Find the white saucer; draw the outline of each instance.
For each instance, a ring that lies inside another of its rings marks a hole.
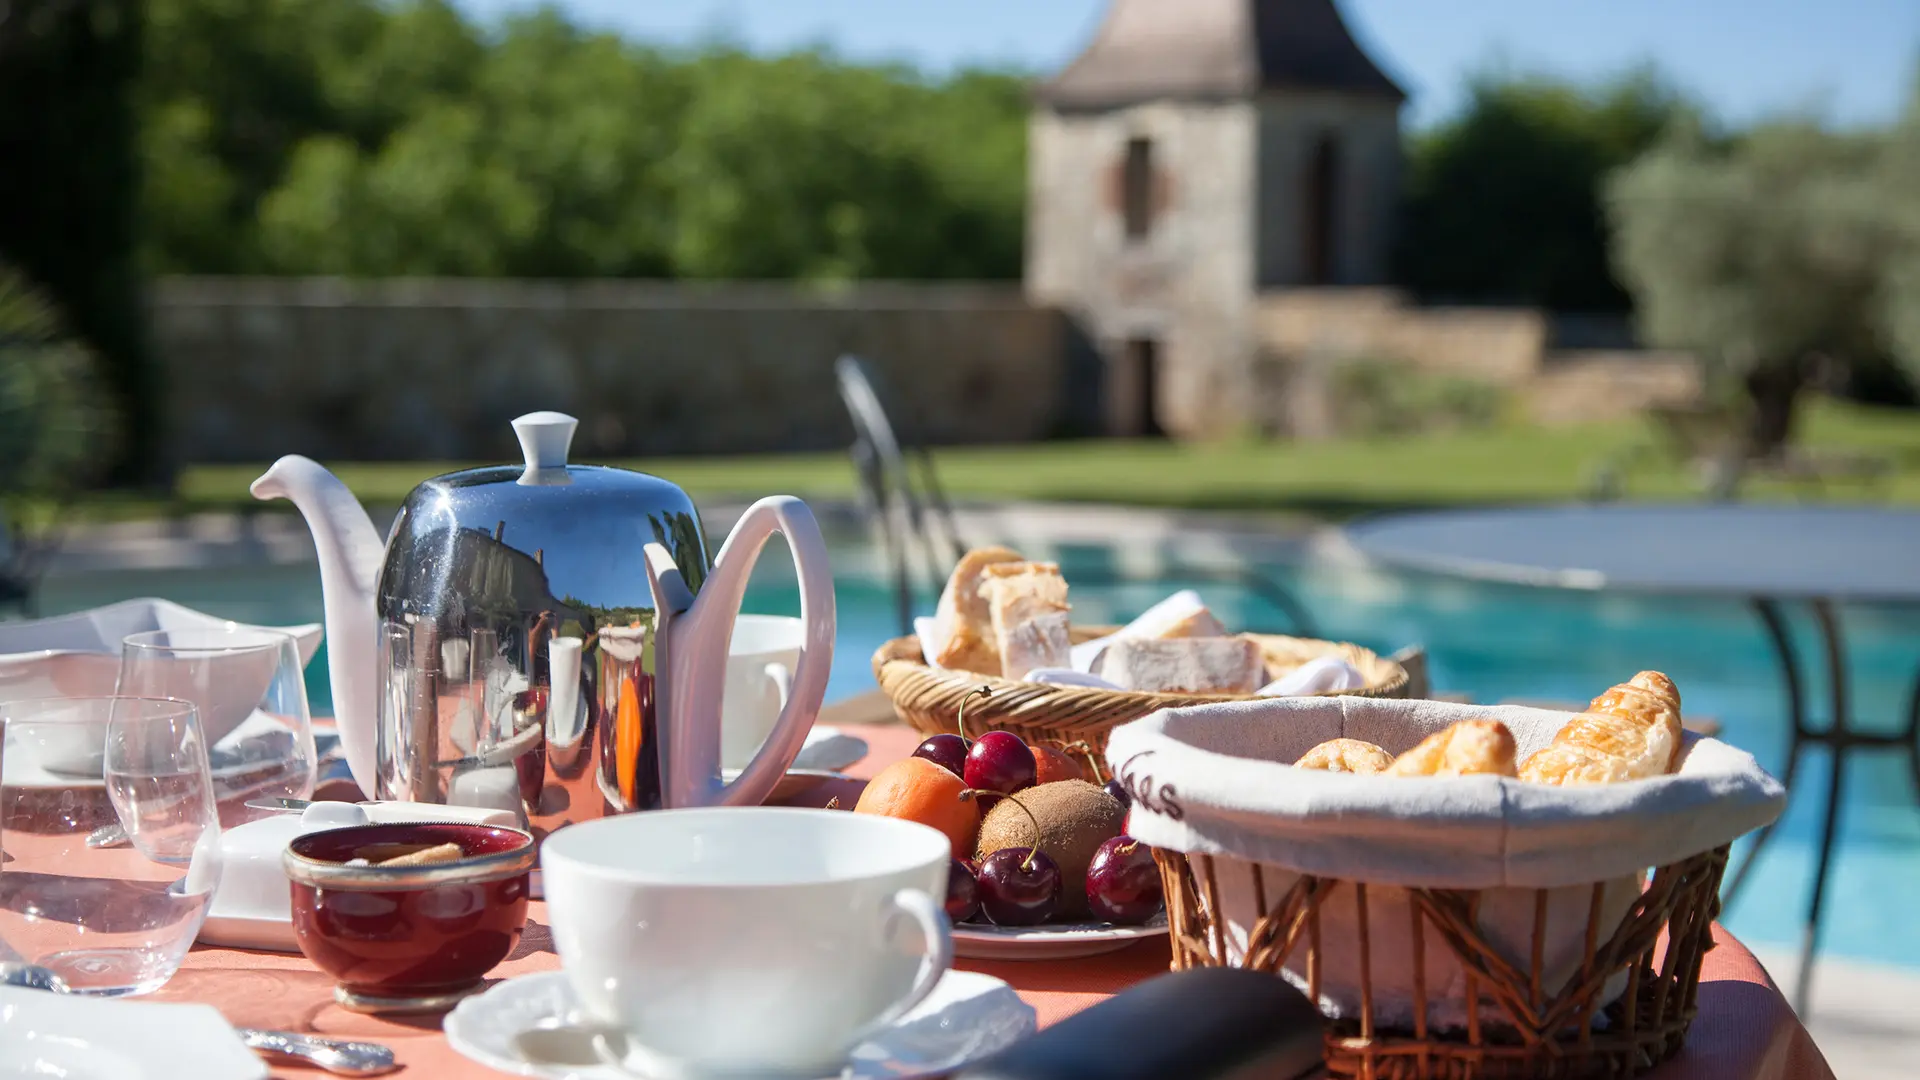
[[[1037,1029],[1036,1013],[1004,981],[978,973],[948,970],[928,998],[889,1029],[860,1045],[836,1080],[904,1080],[945,1075],[1017,1041]],[[545,1080],[632,1080],[632,1075],[605,1064],[528,1059],[520,1051],[519,1035],[553,1024],[573,1014],[579,1005],[563,971],[518,976],[461,1002],[444,1020],[443,1030],[452,1048],[471,1060],[506,1073]]]
[[[973,922],[954,924],[952,931],[955,954],[961,957],[986,960],[1055,960],[1087,957],[1117,951],[1143,939],[1168,934],[1168,924],[1164,912],[1143,925],[1122,926],[1101,922],[1051,924],[1029,927],[1003,927]]]

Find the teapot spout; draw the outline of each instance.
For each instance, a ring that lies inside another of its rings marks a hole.
[[[299,509],[313,537],[321,575],[330,684],[341,747],[356,782],[367,798],[377,798],[377,633],[374,594],[384,555],[383,544],[368,514],[340,479],[312,460],[296,455],[281,458],[249,487],[256,499],[287,498]]]

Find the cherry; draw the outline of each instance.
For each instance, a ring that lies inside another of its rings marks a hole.
[[[1062,878],[1058,865],[1044,852],[1032,847],[1009,847],[993,852],[980,862],[978,876],[981,910],[993,924],[1007,926],[1025,926],[1039,924],[1052,917],[1059,908]],[[1037,820],[1025,805],[1014,799],[1032,823],[1037,837],[1040,831]]]
[[[967,756],[963,777],[968,787],[1010,794],[1034,785],[1037,778],[1037,764],[1031,749],[1019,737],[1005,731],[991,731],[982,735],[974,743]]]
[[[967,703],[975,697],[984,698],[992,697],[991,687],[984,685],[964,696],[958,707],[957,718],[958,734],[941,733],[931,736],[919,744],[911,756],[925,758],[964,778],[967,756],[973,744],[966,736],[965,718]]]
[[[990,921],[1002,926],[1028,926],[1044,922],[1055,914],[1059,903],[1061,876],[1057,864],[1043,852],[1033,848],[1005,848],[991,854],[981,862],[979,877],[980,907]]]
[[[972,868],[965,862],[956,858],[950,860],[950,864],[944,908],[950,920],[956,923],[973,918],[979,912],[979,888]]]
[[[927,759],[947,769],[957,776],[963,776],[968,753],[972,745],[968,741],[955,734],[945,733],[932,736],[923,741],[914,751],[912,756]]]
[[[1116,780],[1108,780],[1103,786],[1104,790],[1125,808],[1131,809],[1131,797],[1126,788]]]
[[[1096,851],[1089,865],[1086,882],[1089,905],[1095,916],[1115,924],[1139,924],[1147,921],[1163,908],[1163,890],[1161,877],[1150,848],[1125,834],[1106,840]]]

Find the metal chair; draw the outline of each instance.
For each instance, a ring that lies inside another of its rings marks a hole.
[[[856,434],[850,452],[861,486],[862,506],[889,564],[901,635],[912,634],[915,576],[937,591],[966,549],[931,456],[924,446],[909,444],[891,418],[867,365],[856,356],[842,356],[835,365],[837,385]],[[1290,633],[1314,637],[1313,621],[1305,605],[1285,585],[1252,567],[1174,564],[1151,581],[1168,583],[1233,585],[1255,595],[1285,615]],[[1083,585],[1138,584],[1142,579],[1095,568],[1074,568],[1073,582]]]

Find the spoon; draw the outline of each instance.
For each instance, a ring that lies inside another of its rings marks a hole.
[[[338,1075],[353,1076],[371,1076],[391,1071],[398,1067],[392,1049],[373,1043],[328,1038],[292,1032],[236,1028],[236,1033],[249,1048],[260,1054],[294,1059]]]

